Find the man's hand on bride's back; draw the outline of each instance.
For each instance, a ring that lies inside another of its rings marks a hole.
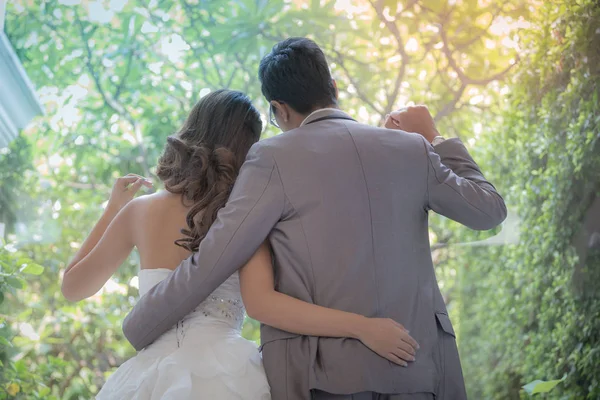
[[[393,320],[388,318],[365,318],[364,323],[358,338],[363,344],[379,355],[401,366],[406,366],[411,362],[415,360],[416,353],[419,346],[417,342],[410,336],[408,331],[400,324]]]
[[[118,178],[113,186],[107,208],[113,209],[117,212],[130,202],[142,186],[150,188],[152,187],[152,183],[144,177],[130,173],[128,175]]]
[[[435,125],[434,120],[426,106],[422,105],[417,106],[411,106],[392,112],[386,116],[384,126],[389,129],[394,129],[417,133],[421,135],[431,144],[435,137],[440,136]]]

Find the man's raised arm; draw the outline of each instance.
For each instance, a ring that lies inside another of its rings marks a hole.
[[[247,262],[266,238],[283,214],[285,196],[276,163],[266,147],[258,143],[252,147],[243,166],[226,206],[218,212],[218,217],[201,243],[197,252],[181,263],[175,271],[166,279],[158,284],[142,297],[125,319],[123,323],[123,330],[126,337],[137,351],[144,348],[173,326],[182,318],[189,313],[205,299],[230,276]]]
[[[491,183],[487,181],[461,141],[455,137],[444,141],[433,148],[423,139],[424,150],[427,156],[428,180],[428,206],[434,211],[475,230],[486,230],[494,228],[502,223],[508,213],[503,199]]]
[[[389,114],[385,120],[385,128],[396,129],[417,133],[422,136],[427,172],[427,208],[476,230],[489,230],[499,225],[505,220],[507,213],[506,207],[503,199],[491,183],[487,181],[479,168],[461,141],[456,138],[443,140],[433,148],[430,144],[440,138],[434,121],[427,107],[421,105],[407,107]]]

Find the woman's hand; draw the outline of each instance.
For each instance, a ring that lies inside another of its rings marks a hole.
[[[117,212],[121,210],[126,204],[130,202],[141,187],[144,186],[150,188],[152,187],[152,183],[147,179],[138,175],[129,173],[128,175],[118,178],[113,186],[109,201],[106,209],[112,209]]]
[[[361,327],[359,331],[358,338],[362,343],[380,356],[385,358],[394,363],[406,367],[409,362],[415,361],[415,356],[419,346],[417,342],[410,336],[408,331],[400,324],[389,318],[364,318],[361,323]]]

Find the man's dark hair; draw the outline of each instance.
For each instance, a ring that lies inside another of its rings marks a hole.
[[[263,94],[268,101],[275,100],[289,105],[298,113],[307,114],[318,108],[321,108],[337,104],[336,92],[324,53],[316,43],[310,39],[294,37],[287,39],[276,44],[270,53],[261,60],[259,68],[259,78],[261,82],[261,89]]]

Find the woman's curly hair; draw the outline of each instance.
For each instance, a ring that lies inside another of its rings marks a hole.
[[[176,135],[168,137],[166,146],[158,162],[157,173],[168,192],[181,195],[184,205],[191,207],[186,218],[188,229],[182,229],[183,237],[174,243],[190,251],[196,251],[216,218],[219,210],[225,206],[240,169],[251,146],[259,140],[262,128],[260,115],[247,96],[240,92],[228,90],[218,90],[203,97],[194,107],[180,130]]]

